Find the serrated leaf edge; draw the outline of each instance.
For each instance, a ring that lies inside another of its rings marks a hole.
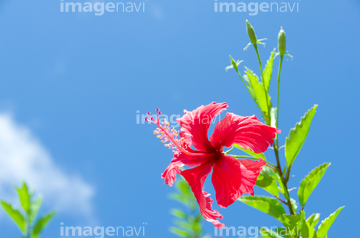
[[[295,127],[290,129],[289,135],[286,139],[285,148],[285,156],[287,159],[286,152],[286,144],[291,140],[292,134],[296,132],[297,128],[301,128],[302,127],[302,123],[313,109],[314,111],[315,109],[314,114],[315,116],[316,110],[318,106],[316,103],[312,108],[311,108],[301,117],[300,121],[296,123]],[[289,166],[291,166],[295,159],[302,147],[302,146],[306,139],[309,132],[309,130],[308,130],[301,144],[301,146],[299,146],[298,150],[295,154],[294,158],[291,158],[291,162],[290,160]],[[311,125],[312,120],[312,118],[310,123]]]
[[[303,205],[299,195],[300,191],[305,191],[305,189],[308,185],[308,181],[309,181],[318,174],[324,169],[326,170],[331,164],[332,163],[325,163],[321,165],[312,170],[309,174],[305,176],[305,178],[301,181],[300,186],[298,191],[298,195],[301,206],[302,206],[306,205],[304,203]],[[318,183],[320,182],[322,178],[321,178]],[[301,188],[304,187],[303,189]],[[304,202],[306,203],[306,201]]]
[[[331,213],[328,217],[323,220],[322,221],[318,228],[317,233],[317,235],[322,226],[323,225],[333,216],[336,214],[336,216],[333,222],[334,222],[337,217],[341,211],[345,206],[341,206],[343,207],[338,208],[335,212]],[[327,233],[327,232],[323,235],[325,236]],[[329,228],[330,228],[332,224],[331,224]],[[319,237],[317,238],[321,238],[323,237]]]

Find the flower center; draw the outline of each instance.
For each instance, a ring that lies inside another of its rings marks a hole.
[[[151,115],[149,111],[148,114],[149,118],[145,118],[145,121],[149,121],[159,127],[155,131],[154,129],[154,134],[157,135],[157,138],[161,139],[161,142],[164,143],[164,146],[170,149],[175,153],[181,153],[179,152],[187,153],[186,148],[185,141],[184,137],[179,139],[179,134],[177,130],[173,128],[170,127],[170,123],[166,120],[160,122],[160,117],[161,113],[157,107],[156,112],[157,110],[156,117],[156,121]]]

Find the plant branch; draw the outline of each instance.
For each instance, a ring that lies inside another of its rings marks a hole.
[[[288,205],[288,203],[279,197],[277,196],[274,197],[276,198],[280,201],[286,205]]]
[[[288,189],[287,182],[283,176],[283,174],[280,162],[278,150],[278,146],[276,145],[274,145],[274,149],[277,162],[277,166],[276,167],[281,179],[282,184],[283,183],[285,190],[286,203],[284,203],[288,206],[290,214],[293,215],[295,214],[292,207],[289,193]]]
[[[279,104],[280,88],[280,78],[282,66],[283,60],[283,56],[280,56],[280,60],[278,76],[277,83],[278,83],[277,92],[277,108],[276,112],[277,110],[276,123],[276,128],[280,128],[278,127],[279,123]],[[279,147],[278,136],[278,134],[276,134],[276,143],[277,147]]]
[[[270,112],[269,103],[268,93],[265,86],[264,82],[264,78],[262,65],[261,60],[258,49],[257,44],[254,44],[254,46],[256,53],[260,68],[261,76],[261,83],[263,86],[264,91],[266,100],[267,108],[268,112]],[[271,122],[267,115],[263,115],[264,118],[267,124],[270,125]]]
[[[259,160],[259,158],[251,156],[246,156],[232,155],[228,155],[233,157],[236,158],[245,158]],[[270,162],[266,161],[267,165],[271,167],[272,169],[276,169],[276,166]]]

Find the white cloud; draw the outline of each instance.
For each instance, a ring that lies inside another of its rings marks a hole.
[[[13,185],[20,185],[24,180],[29,184],[30,188],[44,195],[44,202],[51,207],[56,209],[60,212],[65,212],[69,214],[85,215],[86,216],[92,215],[92,198],[94,194],[94,188],[83,180],[80,176],[74,175],[70,175],[59,168],[46,150],[36,138],[32,134],[28,128],[18,125],[9,114],[2,114],[0,116],[0,198],[14,199]]]

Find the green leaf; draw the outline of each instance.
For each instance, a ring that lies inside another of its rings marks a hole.
[[[327,218],[321,222],[320,226],[318,228],[317,233],[317,237],[320,238],[324,238],[327,234],[328,231],[335,220],[340,212],[344,207],[344,206],[338,209]]]
[[[330,163],[326,163],[322,165],[313,170],[302,180],[298,191],[298,195],[301,206],[304,207],[309,197],[318,184],[322,178],[325,172],[330,165]]]
[[[271,78],[273,67],[273,62],[275,53],[275,49],[274,49],[271,54],[269,60],[268,60],[263,73],[263,82],[265,86],[266,92],[269,92],[270,82],[271,82]]]
[[[178,201],[184,205],[191,208],[192,210],[196,209],[197,206],[195,198],[188,184],[185,179],[181,178],[180,178],[176,181],[175,185],[177,192],[175,193],[170,194],[170,198]]]
[[[281,236],[276,232],[272,230],[267,229],[269,228],[262,227],[261,229],[260,227],[260,232],[263,237],[266,238],[282,238],[282,236]]]
[[[293,238],[295,237],[291,236],[289,231],[285,228],[277,228],[276,231],[279,236],[289,238]]]
[[[47,224],[55,214],[57,212],[53,211],[44,216],[38,220],[33,230],[33,234],[32,238],[37,238],[39,234],[40,234]]]
[[[4,209],[6,212],[18,226],[23,233],[24,235],[26,231],[26,225],[24,216],[22,215],[20,211],[13,206],[8,203],[4,201],[1,201],[1,204]]]
[[[185,213],[179,209],[172,209],[171,212],[171,214],[178,218],[184,219],[188,218],[187,217],[186,213]]]
[[[248,149],[245,149],[241,147],[237,144],[233,144],[234,148],[235,146],[236,148],[241,150],[249,155],[250,155],[257,158],[261,158],[265,160],[266,162],[266,158],[264,154],[262,153],[258,153],[258,154]]]
[[[287,163],[290,168],[296,157],[300,151],[303,144],[304,143],[309,132],[310,126],[318,105],[314,105],[314,107],[309,110],[301,119],[301,121],[296,124],[295,128],[291,128],[289,135],[286,139],[285,148],[285,154]]]
[[[171,227],[170,230],[170,232],[178,236],[183,237],[193,237],[186,231],[175,227]]]
[[[302,238],[313,238],[314,236],[314,234],[316,234],[314,229],[310,227],[308,223],[306,222],[308,221],[303,221],[303,222],[300,232]]]
[[[301,232],[302,238],[316,238],[317,236],[314,228],[318,222],[320,214],[317,213],[312,215],[305,221],[303,221],[303,226],[302,224]]]
[[[270,97],[266,91],[265,91],[264,87],[259,81],[259,79],[257,75],[252,71],[248,68],[247,67],[245,72],[248,80],[248,81],[253,92],[253,98],[257,104],[263,115],[265,121],[268,126],[270,123],[270,112],[271,104],[269,107],[270,101]]]
[[[302,226],[302,222],[304,218],[304,213],[299,213],[301,214],[290,215],[284,214],[282,218],[282,221],[286,229],[287,233],[287,235],[291,236],[295,236],[299,233]]]
[[[185,206],[188,205],[188,198],[183,194],[177,194],[173,193],[168,196],[172,199],[177,201],[185,205]]]
[[[243,196],[239,198],[240,201],[261,211],[272,216],[280,221],[282,221],[282,215],[286,213],[283,207],[278,200],[272,198],[266,197],[254,196]]]
[[[178,184],[177,182],[176,185],[177,189],[182,193],[186,195],[189,195],[190,193],[190,188],[188,184],[185,180],[179,180]]]
[[[278,174],[275,170],[270,168],[266,166],[264,166],[262,170],[260,172],[255,185],[260,187],[262,188],[271,194],[277,197],[279,196],[279,188],[276,182],[276,176],[278,176]]]
[[[24,181],[21,188],[16,188],[19,198],[21,205],[25,211],[28,216],[29,216],[30,212],[31,195],[25,182]]]
[[[192,230],[192,223],[184,220],[176,220],[174,223],[181,229],[187,230],[190,231]]]
[[[196,232],[199,232],[200,231],[202,227],[201,226],[201,221],[202,217],[198,216],[198,217],[194,219],[190,219],[190,223],[192,224],[191,229]]]
[[[246,76],[248,75],[244,75],[243,78],[244,79],[246,84],[245,85],[247,88],[250,94],[257,105],[258,105],[255,94],[253,90],[250,82],[248,77]]]
[[[203,232],[201,222],[203,218],[198,209],[198,205],[188,183],[182,178],[176,181],[175,185],[176,189],[176,193],[172,193],[172,198],[177,200],[184,204],[186,208],[185,212],[179,209],[173,209],[172,213],[176,218],[174,221],[175,226],[170,229],[171,232],[179,236],[192,238],[197,237],[202,237]]]
[[[315,213],[313,214],[309,217],[308,218],[306,221],[307,223],[314,227],[315,227],[319,220],[320,216],[320,214],[319,213]]]
[[[42,198],[40,195],[39,197],[34,200],[36,201],[31,202],[30,208],[29,223],[32,224],[35,220],[42,203]]]
[[[286,192],[286,188],[283,182],[281,177],[279,176],[280,175],[276,176],[277,183],[278,183],[281,194],[286,198],[286,200],[290,199],[289,196],[290,195]]]

